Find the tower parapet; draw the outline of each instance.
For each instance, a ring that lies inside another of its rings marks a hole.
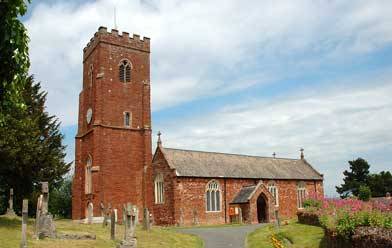
[[[150,38],[144,36],[143,39],[140,39],[140,35],[134,33],[131,38],[127,32],[123,32],[120,34],[118,30],[112,28],[111,32],[108,32],[106,27],[101,26],[87,44],[83,51],[83,61],[85,61],[98,43],[102,42],[130,48],[136,50],[140,50],[138,51],[150,53]]]

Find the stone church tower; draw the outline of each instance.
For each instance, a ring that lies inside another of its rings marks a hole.
[[[141,214],[144,207],[151,208],[153,197],[152,187],[151,152],[151,122],[150,99],[150,38],[140,39],[140,35],[134,35],[130,38],[128,33],[119,34],[117,30],[107,31],[106,27],[100,27],[83,51],[83,87],[79,97],[78,130],[75,141],[76,152],[75,157],[75,174],[73,182],[72,207],[72,216],[73,220],[86,219],[91,211],[94,217],[101,217],[101,202],[105,207],[110,203],[112,207],[118,209],[118,216],[122,216],[122,205],[127,202],[137,205]]]

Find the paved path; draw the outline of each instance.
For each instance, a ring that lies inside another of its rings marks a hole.
[[[178,232],[193,234],[198,236],[203,239],[205,244],[205,248],[245,248],[245,239],[247,234],[262,226],[262,223],[257,225],[248,225],[229,227],[231,226],[225,227],[215,227],[191,228],[179,229]]]

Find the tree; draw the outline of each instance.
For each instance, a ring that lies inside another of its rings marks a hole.
[[[392,193],[392,174],[388,171],[382,171],[378,174],[371,174],[368,179],[370,190],[371,188],[372,196],[375,197],[385,197],[386,193],[388,192]]]
[[[72,210],[72,181],[70,178],[66,178],[60,185],[60,186],[52,190],[50,194],[49,201],[49,210],[52,214],[66,218],[71,218]]]
[[[62,144],[63,135],[59,131],[59,122],[55,117],[48,114],[45,110],[46,92],[42,91],[39,83],[35,84],[33,78],[29,77],[21,92],[26,108],[13,108],[5,118],[7,125],[0,127],[0,188],[7,189],[14,188],[17,211],[21,205],[21,201],[23,197],[31,198],[33,192],[40,189],[40,181],[48,181],[53,188],[59,185],[62,181],[64,176],[69,170],[71,163],[64,163],[65,153],[65,148]],[[28,209],[34,210],[35,205]]]
[[[10,111],[7,111],[8,108],[23,107],[23,101],[20,95],[20,92],[28,76],[28,71],[30,63],[28,53],[28,42],[29,40],[26,29],[22,23],[18,18],[26,13],[27,9],[27,5],[25,0],[14,0],[10,1],[0,1],[0,125],[5,125],[4,121],[5,115]]]
[[[350,164],[350,171],[345,170],[343,173],[345,177],[344,180],[343,178],[344,182],[340,187],[336,185],[336,189],[343,199],[351,195],[358,196],[360,186],[363,185],[367,185],[368,181],[369,171],[370,166],[367,161],[361,158],[351,161],[347,162]]]
[[[369,201],[369,200],[371,197],[371,191],[369,187],[365,185],[361,185],[359,188],[358,199],[359,199],[363,201]]]

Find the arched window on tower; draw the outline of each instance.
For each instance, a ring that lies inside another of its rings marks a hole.
[[[301,209],[305,206],[303,205],[306,197],[306,186],[305,182],[301,181],[297,184],[297,206],[300,210]]]
[[[123,59],[119,65],[119,76],[120,82],[127,83],[125,82],[130,82],[131,76],[131,64],[128,60],[124,59],[124,61]]]
[[[269,191],[273,196],[275,200],[275,206],[279,206],[279,198],[278,189],[276,184],[275,181],[270,181],[268,184],[268,189]]]
[[[207,184],[206,191],[206,211],[209,212],[216,212],[221,210],[220,193],[220,189],[219,184],[217,181],[213,180]]]
[[[85,174],[85,193],[87,194],[91,194],[92,192],[92,159],[90,155],[89,155],[86,163]]]
[[[154,189],[155,197],[155,202],[156,204],[163,203],[164,201],[164,182],[162,174],[158,174],[155,178],[154,182],[155,190]]]

